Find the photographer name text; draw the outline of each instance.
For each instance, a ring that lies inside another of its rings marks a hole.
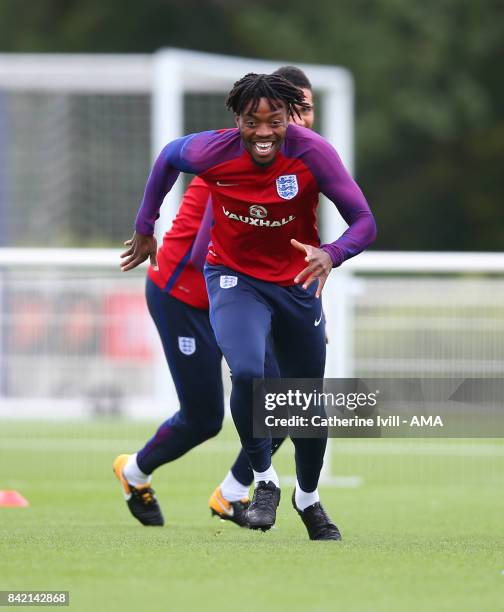
[[[394,415],[369,417],[362,417],[354,416],[350,417],[326,416],[314,415],[310,417],[295,415],[288,417],[277,417],[270,414],[265,417],[264,422],[267,427],[334,427],[345,428],[364,427],[373,428],[377,427],[394,428],[399,428],[405,425],[409,427],[425,427],[432,428],[445,426],[440,415],[422,415],[418,416],[414,415],[406,419],[398,415]]]

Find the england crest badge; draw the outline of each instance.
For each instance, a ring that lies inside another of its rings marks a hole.
[[[178,336],[178,346],[180,351],[185,355],[192,355],[196,349],[196,345],[195,338],[191,337],[182,337]]]
[[[276,179],[276,184],[277,192],[280,197],[284,199],[289,200],[293,198],[297,195],[298,191],[298,184],[296,175],[282,175]]]
[[[221,275],[220,278],[220,287],[224,289],[227,289],[235,287],[237,285],[238,279],[236,276],[226,275]]]

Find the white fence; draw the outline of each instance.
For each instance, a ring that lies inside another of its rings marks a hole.
[[[124,413],[136,417],[160,417],[178,408],[155,329],[148,314],[143,295],[145,268],[126,274],[120,272],[118,251],[106,249],[0,249],[0,416],[75,417],[105,413]],[[329,335],[327,376],[408,377],[500,377],[504,372],[504,254],[384,253],[364,253],[333,273],[323,296]]]

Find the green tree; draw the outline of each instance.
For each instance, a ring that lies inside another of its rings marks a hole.
[[[235,8],[231,26],[239,32],[247,54],[301,61],[344,65],[353,72],[356,83],[357,121],[357,166],[359,178],[377,214],[379,225],[378,247],[391,249],[501,249],[504,243],[496,221],[503,218],[501,207],[502,182],[500,170],[504,162],[504,92],[498,69],[504,58],[504,5],[496,0],[477,3],[466,0],[425,0],[421,4],[410,0],[324,0],[314,3],[291,0],[288,5],[278,2],[259,2],[247,10]]]

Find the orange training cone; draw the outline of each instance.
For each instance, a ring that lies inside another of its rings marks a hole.
[[[29,506],[29,502],[18,492],[13,490],[0,490],[0,507],[25,507]]]

